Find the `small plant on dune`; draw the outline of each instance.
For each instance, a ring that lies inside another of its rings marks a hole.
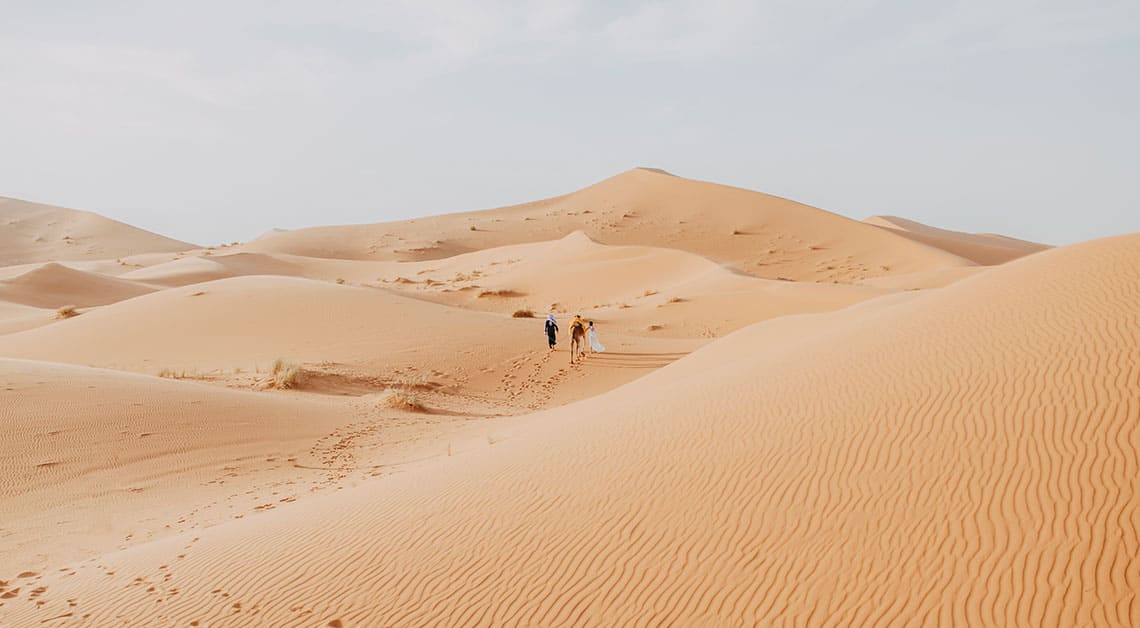
[[[194,297],[206,295],[206,291],[197,291],[192,293],[188,296]]]
[[[289,362],[282,358],[278,358],[275,362],[268,376],[257,382],[256,387],[263,390],[268,389],[275,389],[282,390],[293,389],[299,386],[303,371],[300,365]]]
[[[505,289],[498,290],[483,290],[478,296],[478,298],[499,297],[509,298],[526,296],[525,293],[513,290]]]
[[[345,279],[341,278],[337,278],[335,282],[339,285],[343,285],[345,283]]]
[[[177,372],[172,369],[164,368],[158,372],[157,376],[161,378],[174,379],[178,378]]]
[[[515,311],[512,315],[513,318],[535,318],[535,315],[533,311],[528,309],[521,309]]]
[[[658,294],[658,292],[654,290],[646,290],[643,295],[645,297],[649,297]]]
[[[673,297],[669,299],[667,303],[673,304],[674,303],[679,303],[684,302],[687,300],[686,299],[679,297]]]
[[[55,318],[58,320],[62,320],[72,318],[80,314],[74,305],[67,305],[57,309]]]
[[[469,228],[470,231],[476,231],[478,230],[476,226],[475,225],[471,225]]]
[[[426,407],[420,402],[415,394],[402,389],[394,388],[389,388],[384,391],[381,396],[378,405],[385,408],[417,412],[425,411]]]
[[[656,324],[652,324],[647,327],[647,331],[657,331],[665,328],[663,325]]]
[[[733,229],[731,233],[731,235],[735,236],[740,235],[745,235],[745,232],[741,230],[737,229]]]

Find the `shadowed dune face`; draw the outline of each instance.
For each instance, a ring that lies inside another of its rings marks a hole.
[[[1140,263],[1140,236],[1127,236],[1049,251],[915,298],[887,297],[837,313],[783,318],[744,329],[622,389],[545,414],[496,446],[297,506],[295,510],[211,529],[167,571],[184,540],[152,544],[100,559],[114,572],[94,596],[88,579],[53,575],[43,581],[61,598],[78,597],[90,621],[218,623],[234,617],[234,602],[258,608],[257,622],[398,625],[455,624],[779,624],[1136,625],[1140,607],[1130,602],[1140,588],[1140,429],[1140,284],[1133,280]],[[141,587],[124,586],[134,577],[158,578],[165,572],[180,594],[159,605]],[[28,605],[12,613],[16,622],[36,616]]]
[[[909,220],[893,216],[873,216],[864,221],[905,237],[952,253],[976,263],[984,265],[997,265],[1051,248],[1047,245],[1022,240],[994,234],[970,234],[933,227]]]
[[[43,308],[56,308],[67,305],[86,307],[108,304],[156,291],[154,287],[141,283],[74,269],[55,263],[48,263],[7,279],[0,279],[0,300]]]

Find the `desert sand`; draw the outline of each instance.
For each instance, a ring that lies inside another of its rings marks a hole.
[[[203,249],[75,211],[11,201],[0,204],[0,239],[0,415],[8,429],[0,448],[0,625],[280,626],[563,625],[1140,625],[1140,290],[1140,234],[1055,248],[1005,236],[951,232],[893,216],[856,220],[762,193],[637,168],[571,194],[517,206],[389,223],[274,231],[249,243]],[[595,321],[606,350],[571,364],[566,331],[575,313]],[[557,351],[548,351],[541,323],[552,311],[563,328]]]

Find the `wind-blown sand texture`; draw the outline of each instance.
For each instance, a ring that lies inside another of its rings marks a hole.
[[[3,525],[0,621],[24,626],[50,620],[96,625],[1135,625],[1140,623],[1140,299],[1140,234],[1039,251],[987,269],[972,262],[928,265],[931,244],[867,284],[769,280],[732,271],[686,247],[606,244],[606,237],[571,232],[532,243],[491,241],[460,256],[414,261],[308,257],[301,249],[244,253],[239,265],[220,261],[193,286],[182,282],[206,266],[157,259],[121,281],[145,283],[155,291],[0,339],[0,394],[12,438],[1,444]],[[552,299],[597,321],[608,350],[571,368],[565,350],[547,352],[540,322]],[[277,353],[296,361],[304,375],[293,390],[255,392]],[[262,263],[285,277],[244,273]],[[535,320],[511,316],[527,304],[537,308]],[[160,362],[178,367],[163,380],[153,376]],[[467,214],[436,220],[465,228]],[[328,235],[316,230],[311,255]],[[856,241],[842,250],[878,250]]]

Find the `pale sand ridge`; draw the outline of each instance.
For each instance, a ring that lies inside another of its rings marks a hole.
[[[50,261],[112,259],[144,253],[182,251],[194,248],[194,245],[164,237],[93,213],[34,203],[15,199],[0,197],[0,266]]]

